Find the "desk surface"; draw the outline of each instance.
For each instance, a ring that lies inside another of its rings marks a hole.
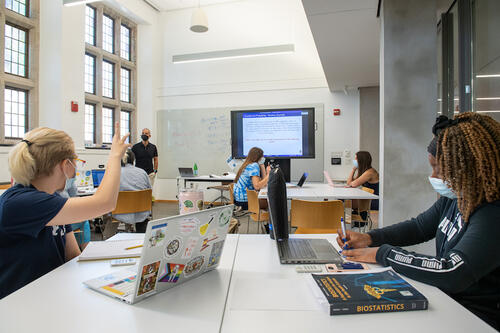
[[[287,187],[287,198],[290,199],[315,200],[321,200],[325,199],[329,200],[346,199],[370,199],[374,200],[379,198],[377,195],[371,194],[358,188],[334,187],[324,183],[313,183],[306,183],[301,187]],[[259,199],[263,199],[267,198],[267,189],[264,189],[259,192]]]
[[[225,181],[223,182],[230,181],[234,181],[235,177],[234,175],[230,176],[218,176],[200,175],[202,176],[185,177],[181,177],[179,176],[178,178],[184,181],[188,181],[195,182],[199,181],[202,182],[218,182]]]
[[[313,297],[307,280],[308,274],[296,273],[294,265],[280,265],[275,243],[266,235],[241,235],[238,246],[221,332],[351,332],[415,332],[421,333],[426,331],[455,332],[495,332],[493,329],[437,288],[405,278],[429,299],[429,310],[423,311],[331,316],[318,306],[317,300]],[[336,235],[297,235],[306,238],[326,238],[338,248],[335,241]],[[372,268],[379,267],[374,264]]]
[[[220,265],[217,270],[209,272],[184,284],[144,300],[134,305],[129,305],[86,288],[81,282],[120,268],[110,267],[109,261],[79,262],[74,259],[0,301],[0,332],[155,332],[166,331],[189,332],[321,332],[366,332],[370,331],[397,332],[418,332],[429,331],[452,332],[495,332],[494,330],[438,289],[406,278],[429,299],[429,309],[425,311],[333,316],[320,309],[309,288],[306,274],[295,273],[295,265],[280,265],[275,244],[267,235],[228,235]],[[141,238],[142,234],[119,234],[112,239]],[[326,238],[335,243],[335,235],[302,235],[309,238]]]
[[[218,332],[221,324],[238,239],[238,235],[228,235],[219,267],[177,287],[146,299],[134,305],[129,305],[85,287],[82,282],[105,274],[114,270],[120,270],[124,267],[111,267],[109,260],[86,262],[77,262],[76,258],[10,295],[0,301],[0,332],[153,332],[166,332],[170,331],[183,332]],[[143,238],[144,234],[131,234],[121,233],[111,239],[124,239]]]

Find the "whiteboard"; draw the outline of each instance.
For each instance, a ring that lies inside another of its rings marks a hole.
[[[315,133],[316,147],[315,145],[316,159],[291,159],[291,180],[298,180],[303,172],[309,172],[308,181],[323,181],[323,105],[309,105],[292,105],[237,107],[173,110],[160,110],[157,114],[157,123],[159,163],[158,178],[175,178],[179,176],[178,167],[193,167],[194,163],[198,165],[199,175],[218,174],[230,171],[226,161],[231,154],[231,126],[230,111],[235,110],[248,110],[311,107],[315,107],[315,120],[317,124]]]

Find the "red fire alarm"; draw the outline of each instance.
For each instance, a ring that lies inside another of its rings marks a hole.
[[[71,101],[71,111],[74,112],[78,112],[78,103],[74,101]]]
[[[341,112],[340,109],[333,109],[333,115],[336,116],[340,116]]]

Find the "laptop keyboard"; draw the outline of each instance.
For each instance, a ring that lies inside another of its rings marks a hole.
[[[136,279],[136,275],[129,277],[102,287],[101,288],[107,291],[118,295],[124,297],[134,293],[135,289]]]
[[[288,258],[313,259],[318,259],[315,253],[308,240],[300,239],[289,239],[285,242],[281,242],[279,243],[282,248],[284,255]]]

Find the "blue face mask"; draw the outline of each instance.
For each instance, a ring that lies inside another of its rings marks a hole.
[[[355,168],[358,168],[358,161],[357,160],[353,160],[353,164]]]
[[[456,199],[457,197],[453,190],[441,179],[428,176],[429,180],[432,186],[436,192],[442,196],[448,197],[448,198],[452,199]]]
[[[75,173],[73,177],[72,178],[68,178],[65,174],[66,178],[66,181],[64,190],[67,191],[69,191],[74,185],[76,178],[76,171],[77,173],[76,166],[69,160],[68,160],[73,167],[74,167],[75,171]]]

